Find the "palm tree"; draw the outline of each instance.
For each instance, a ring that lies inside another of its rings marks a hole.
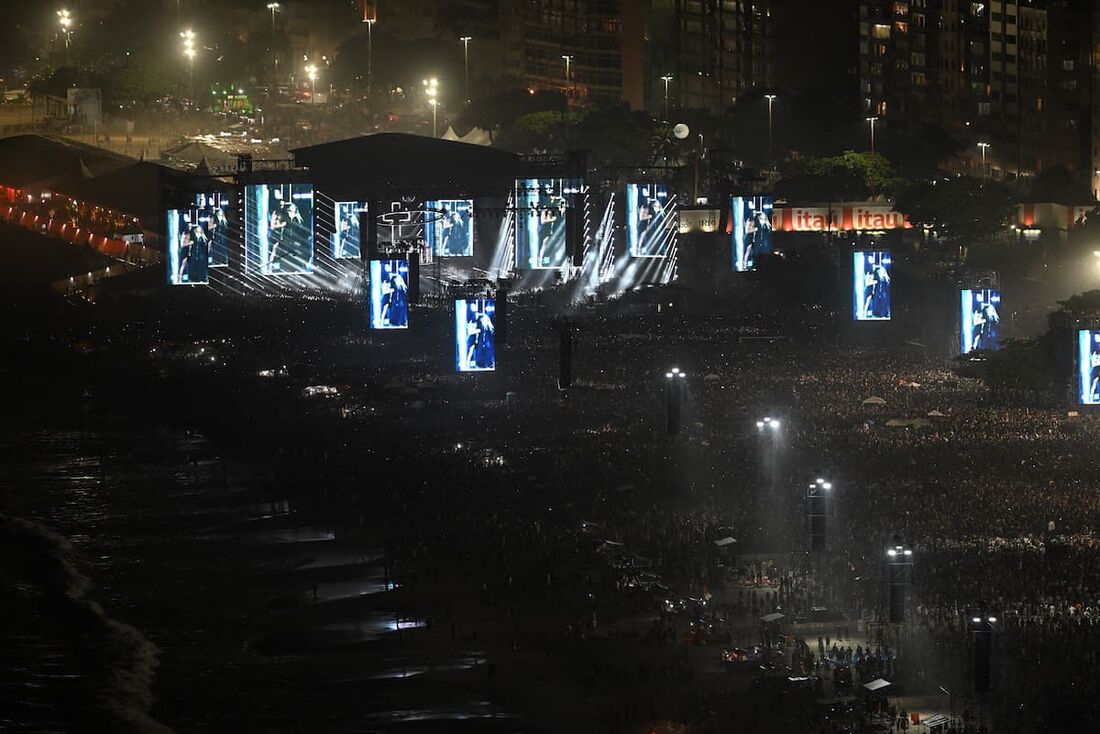
[[[667,165],[669,159],[677,159],[679,152],[679,140],[674,136],[672,125],[662,124],[655,128],[649,141],[654,163],[661,161]]]

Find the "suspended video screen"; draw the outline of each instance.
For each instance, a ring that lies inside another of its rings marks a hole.
[[[314,267],[313,224],[313,188],[311,184],[295,183],[291,184],[259,184],[245,187],[245,231],[247,266],[249,270],[264,275],[281,275],[311,273]]]
[[[337,259],[360,259],[361,253],[360,216],[368,210],[367,202],[334,202],[334,231],[332,235],[332,249],[333,257]]]
[[[572,201],[582,195],[582,184],[579,180],[557,179],[525,179],[516,181],[515,203],[517,210],[516,225],[517,265],[518,269],[553,269],[561,267],[568,263],[567,222],[567,213]]]
[[[407,260],[401,259],[391,260],[371,260],[370,265],[370,325],[372,329],[408,329],[409,297],[408,291],[409,265]]]
[[[990,289],[961,290],[960,335],[961,340],[960,349],[963,354],[976,350],[999,350],[1000,326],[999,310],[1001,297],[999,291]]]
[[[853,255],[853,318],[857,321],[891,320],[891,269],[892,259],[890,251],[855,251]]]
[[[425,235],[434,255],[440,257],[469,257],[473,255],[474,232],[473,201],[468,199],[445,199],[427,201],[425,207]]]
[[[208,269],[212,267],[224,267],[228,265],[230,247],[234,239],[229,223],[228,212],[230,204],[229,193],[196,194],[194,206],[183,209],[168,209],[167,234],[167,258],[169,283],[173,285],[207,284],[209,280]]]
[[[455,329],[456,371],[461,372],[495,371],[495,299],[483,298],[481,299],[460,299],[455,301]]]
[[[732,253],[733,269],[738,272],[746,272],[755,270],[759,257],[774,253],[772,218],[774,207],[774,198],[767,196],[755,196],[751,197],[733,197],[731,201],[730,223],[732,238]]]
[[[1083,405],[1100,405],[1100,330],[1078,330],[1078,367],[1079,373],[1078,384],[1079,402]]]
[[[662,184],[635,184],[626,186],[627,239],[628,251],[632,257],[665,257],[669,252],[677,232],[675,205],[666,185]]]

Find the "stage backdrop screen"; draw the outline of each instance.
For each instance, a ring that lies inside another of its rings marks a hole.
[[[859,321],[891,320],[891,271],[892,259],[890,251],[855,251],[853,255],[853,319]]]
[[[515,202],[517,210],[516,223],[517,269],[553,269],[561,267],[568,263],[567,232],[567,212],[571,202],[583,196],[581,181],[564,179],[525,179],[516,181]]]
[[[207,284],[209,267],[227,267],[231,247],[234,240],[228,217],[230,199],[228,193],[197,194],[192,207],[168,210],[167,247],[168,281],[173,285]]]
[[[755,270],[759,256],[772,254],[774,250],[772,219],[775,201],[769,196],[754,196],[752,197],[732,197],[730,217],[732,240],[732,253],[733,269],[738,272],[745,272]]]
[[[245,187],[245,220],[246,264],[249,270],[264,275],[302,274],[312,272],[314,265],[313,226],[313,188],[311,184],[294,183],[290,184],[260,184]]]
[[[372,329],[408,329],[409,303],[408,287],[409,269],[408,261],[403,259],[370,261],[370,325]]]
[[[963,289],[961,293],[960,330],[960,349],[963,354],[976,350],[999,350],[1000,326],[999,310],[1001,297],[998,290],[988,289]]]
[[[468,199],[442,199],[425,202],[425,235],[436,257],[469,257],[473,255],[474,233],[473,201]]]
[[[366,202],[334,202],[334,220],[335,230],[332,235],[332,249],[333,257],[337,259],[359,259],[361,255],[360,216],[369,210]]]
[[[677,234],[677,226],[674,203],[670,197],[667,186],[663,184],[641,184],[633,183],[626,186],[627,245],[630,255],[634,257],[665,257],[669,252],[673,241]]]
[[[495,299],[484,298],[480,299],[460,299],[455,301],[455,329],[456,371],[463,372],[494,371],[496,366],[495,357]]]
[[[1079,375],[1078,382],[1079,402],[1084,405],[1100,405],[1100,330],[1078,330],[1078,363]]]

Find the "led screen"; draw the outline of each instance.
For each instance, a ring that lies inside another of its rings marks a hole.
[[[168,281],[174,285],[205,284],[209,282],[208,268],[227,266],[233,238],[228,217],[229,197],[226,193],[197,194],[193,206],[183,209],[168,210],[167,240]]]
[[[484,298],[480,299],[460,299],[455,301],[455,329],[456,371],[463,372],[494,371],[496,366],[495,357],[495,299]]]
[[[431,200],[426,203],[425,224],[426,238],[436,256],[445,257],[469,257],[473,255],[474,224],[473,219],[473,201],[466,199]]]
[[[371,310],[370,325],[372,329],[408,329],[409,303],[408,287],[409,269],[408,260],[394,260],[371,260],[370,265],[370,306]]]
[[[891,266],[892,260],[890,251],[855,251],[853,255],[853,318],[858,321],[890,320],[891,316]]]
[[[574,196],[583,192],[580,181],[561,179],[526,179],[516,181],[517,224],[516,229],[517,255],[517,267],[521,269],[551,269],[563,267],[568,262],[567,234],[567,211]]]
[[[367,204],[363,202],[334,202],[334,217],[335,231],[332,235],[332,247],[333,257],[337,259],[357,259],[361,257],[360,214],[367,212]]]
[[[773,197],[755,196],[753,197],[733,197],[731,201],[731,224],[733,269],[739,273],[755,270],[760,256],[772,254],[774,250],[772,219],[774,204]]]
[[[961,308],[960,349],[964,354],[974,350],[995,350],[999,348],[1000,328],[999,307],[1000,309],[1000,291],[989,289],[963,289],[961,293]]]
[[[1078,330],[1079,402],[1084,405],[1095,405],[1100,404],[1100,330]]]
[[[314,264],[313,229],[313,188],[311,184],[259,184],[245,187],[245,232],[247,263],[248,269],[266,275],[300,274],[312,272]]]
[[[627,243],[630,255],[636,257],[663,257],[667,255],[676,233],[675,208],[666,186],[662,184],[628,184],[626,189]]]

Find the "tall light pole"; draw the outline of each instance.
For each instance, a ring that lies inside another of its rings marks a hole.
[[[987,168],[986,166],[987,150],[990,146],[990,144],[986,142],[978,142],[977,145],[981,151],[982,176],[984,180],[987,176]]]
[[[766,94],[765,98],[768,104],[768,145],[769,163],[774,165],[773,132],[773,105],[774,101],[778,96],[774,94]]]
[[[372,30],[377,18],[369,18],[362,21],[367,24],[368,32],[368,73],[367,96],[369,102],[372,93],[373,73],[373,39]]]
[[[180,36],[183,40],[183,55],[188,58],[189,70],[189,98],[194,105],[194,91],[193,82],[194,60],[197,53],[196,48],[195,33],[191,30],[180,31]]]
[[[870,152],[875,153],[875,123],[879,118],[876,116],[870,116],[865,119],[869,123],[870,131]]]
[[[659,78],[664,82],[664,121],[668,123],[669,117],[669,84],[673,79],[673,75],[665,75]]]
[[[666,375],[666,398],[667,404],[666,427],[666,433],[671,436],[678,435],[680,431],[682,406],[682,392],[683,380],[687,375],[678,368],[674,367]]]
[[[467,105],[471,102],[469,86],[469,56],[468,52],[469,44],[473,37],[469,36],[464,36],[459,39],[463,44],[464,48],[464,70],[465,92],[465,99]]]
[[[57,11],[58,20],[65,38],[65,45],[66,49],[69,49],[71,42],[71,36],[73,20],[72,16],[67,9],[62,9]]]
[[[437,119],[438,97],[438,81],[435,77],[430,79],[425,79],[422,83],[430,105],[432,109],[432,122],[433,138],[437,137]]]
[[[276,30],[276,13],[280,7],[280,2],[269,2],[266,6],[271,12],[271,21],[272,41],[274,45],[274,41]]]
[[[268,2],[266,6],[271,12],[271,50],[273,62],[273,75],[270,94],[273,100],[275,93],[275,85],[277,80],[278,68],[278,59],[276,49],[276,14],[280,7],[280,2]]]
[[[565,88],[566,96],[569,97],[569,90],[571,74],[571,63],[573,59],[572,55],[563,54],[562,58],[565,62]]]
[[[311,104],[316,104],[315,83],[318,77],[318,71],[317,66],[313,64],[308,64],[305,69],[308,77],[311,83]]]

